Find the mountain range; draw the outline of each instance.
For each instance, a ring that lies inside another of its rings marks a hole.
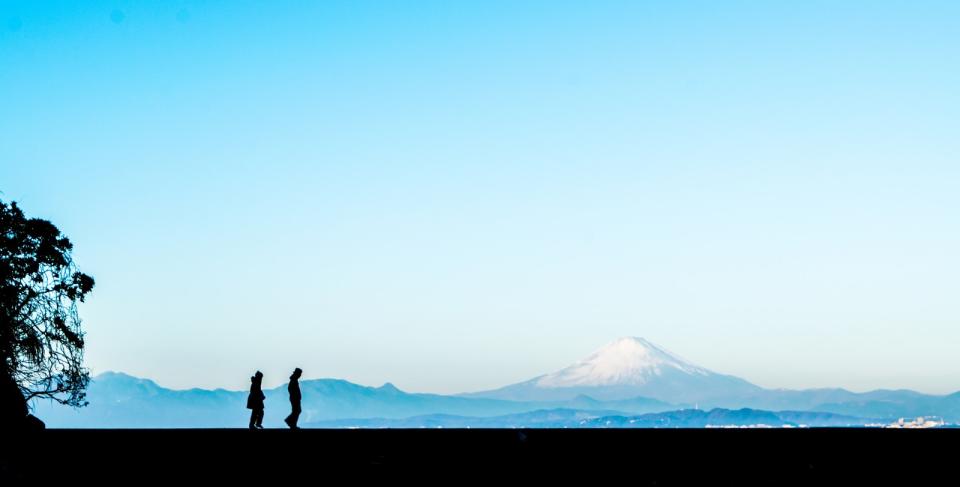
[[[517,414],[492,417],[471,417],[437,414],[398,419],[375,418],[330,420],[311,423],[307,427],[332,428],[694,428],[717,427],[862,427],[877,421],[864,418],[827,413],[795,411],[776,412],[748,409],[733,410],[717,408],[712,410],[688,409],[638,415],[626,415],[622,413],[607,411],[587,411],[568,409],[556,409],[540,410]]]
[[[407,393],[388,383],[375,388],[336,379],[300,380],[304,399],[301,425],[321,427],[513,427],[592,427],[610,424],[623,427],[728,424],[810,425],[815,426],[848,425],[933,415],[950,422],[960,422],[960,392],[942,397],[905,390],[880,390],[860,394],[841,389],[787,390],[762,388],[738,377],[716,373],[691,363],[642,338],[621,338],[566,368],[494,390],[453,395]],[[79,410],[37,401],[34,412],[52,427],[132,428],[207,427],[243,427],[247,423],[246,391],[190,389],[172,390],[159,386],[154,381],[111,371],[94,377],[87,391],[89,405]],[[280,425],[289,408],[285,386],[263,391],[267,395],[265,425]],[[723,424],[737,416],[739,421]]]

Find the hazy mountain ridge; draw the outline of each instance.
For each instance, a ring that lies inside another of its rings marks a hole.
[[[765,389],[740,378],[714,372],[690,362],[642,338],[624,337],[614,341],[574,364],[558,371],[494,390],[462,394],[463,397],[517,400],[562,400],[581,395],[607,400],[636,396],[648,397],[670,403],[707,409],[711,408],[818,411],[857,416],[893,419],[903,416],[937,415],[951,421],[960,421],[960,392],[945,396],[928,395],[908,390],[880,390],[858,393],[839,388],[826,388],[803,390]]]
[[[690,409],[640,415],[629,415],[608,411],[585,411],[565,409],[539,410],[521,414],[482,418],[477,418],[448,415],[429,415],[398,419],[375,418],[334,420],[310,423],[307,427],[338,428],[567,428],[685,428],[762,426],[779,427],[787,426],[830,427],[852,427],[863,426],[875,420],[827,413],[789,411],[777,412],[749,409],[731,410],[718,408],[709,411]]]
[[[110,371],[94,378],[88,390],[89,406],[77,410],[44,402],[37,402],[35,414],[44,419],[50,427],[112,427],[125,428],[148,427],[234,427],[246,425],[250,411],[245,408],[247,391],[207,390],[200,389],[174,390],[163,388],[152,381]],[[344,418],[391,418],[396,419],[429,414],[446,414],[479,417],[515,414],[534,410],[565,407],[588,410],[612,410],[603,402],[587,397],[578,397],[568,401],[522,402],[403,392],[390,384],[379,387],[368,387],[337,379],[301,380],[301,389],[304,397],[302,423]],[[281,419],[288,414],[290,406],[285,385],[263,391],[266,395],[265,424],[282,425]],[[639,413],[670,410],[677,406],[646,398],[635,398],[615,402],[618,412]]]
[[[628,337],[616,340],[581,361],[559,371],[491,391],[453,395],[404,392],[388,382],[380,387],[363,386],[339,379],[300,380],[303,397],[302,424],[338,424],[342,420],[366,422],[370,424],[418,424],[421,419],[430,424],[492,424],[533,426],[544,422],[541,411],[573,411],[583,416],[629,418],[625,424],[658,424],[638,417],[650,413],[681,414],[676,411],[792,411],[805,414],[811,412],[854,418],[876,418],[885,422],[903,417],[938,416],[949,422],[960,422],[960,392],[943,396],[929,395],[907,390],[881,390],[859,393],[837,388],[802,390],[764,389],[737,377],[716,373],[684,360],[641,338]],[[129,428],[134,427],[241,427],[246,425],[250,412],[245,407],[247,391],[209,390],[200,389],[172,390],[159,386],[155,382],[109,371],[92,379],[88,392],[89,407],[76,410],[43,402],[36,403],[35,413],[53,427]],[[266,390],[265,425],[279,425],[290,408],[285,385]],[[693,425],[695,413],[686,412],[683,421]],[[550,424],[566,425],[571,423],[557,420]]]

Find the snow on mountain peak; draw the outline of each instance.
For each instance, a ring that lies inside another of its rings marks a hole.
[[[675,369],[686,374],[707,376],[712,374],[710,371],[689,363],[645,339],[636,337],[624,337],[611,342],[586,358],[560,371],[543,376],[536,380],[536,385],[540,387],[563,387],[625,385],[642,385],[653,377],[661,375],[666,369]]]

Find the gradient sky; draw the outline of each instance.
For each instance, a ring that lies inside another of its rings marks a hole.
[[[87,364],[97,373],[112,369],[153,378],[164,386],[244,388],[257,367],[274,386],[299,365],[307,378],[336,377],[374,386],[389,381],[406,390],[447,393],[492,388],[561,368],[621,335],[643,336],[704,367],[771,387],[909,388],[938,394],[960,390],[960,2],[952,1],[436,1],[0,1],[0,199],[18,201],[29,215],[51,219],[75,242],[75,261],[98,282],[81,312],[88,339]]]

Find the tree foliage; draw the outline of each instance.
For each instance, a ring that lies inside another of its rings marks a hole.
[[[83,366],[84,337],[77,308],[94,286],[94,279],[76,269],[71,256],[72,244],[50,221],[26,217],[15,202],[8,204],[0,201],[0,369],[0,373],[17,383],[26,400],[34,398],[47,398],[72,406],[83,406],[90,373]]]

